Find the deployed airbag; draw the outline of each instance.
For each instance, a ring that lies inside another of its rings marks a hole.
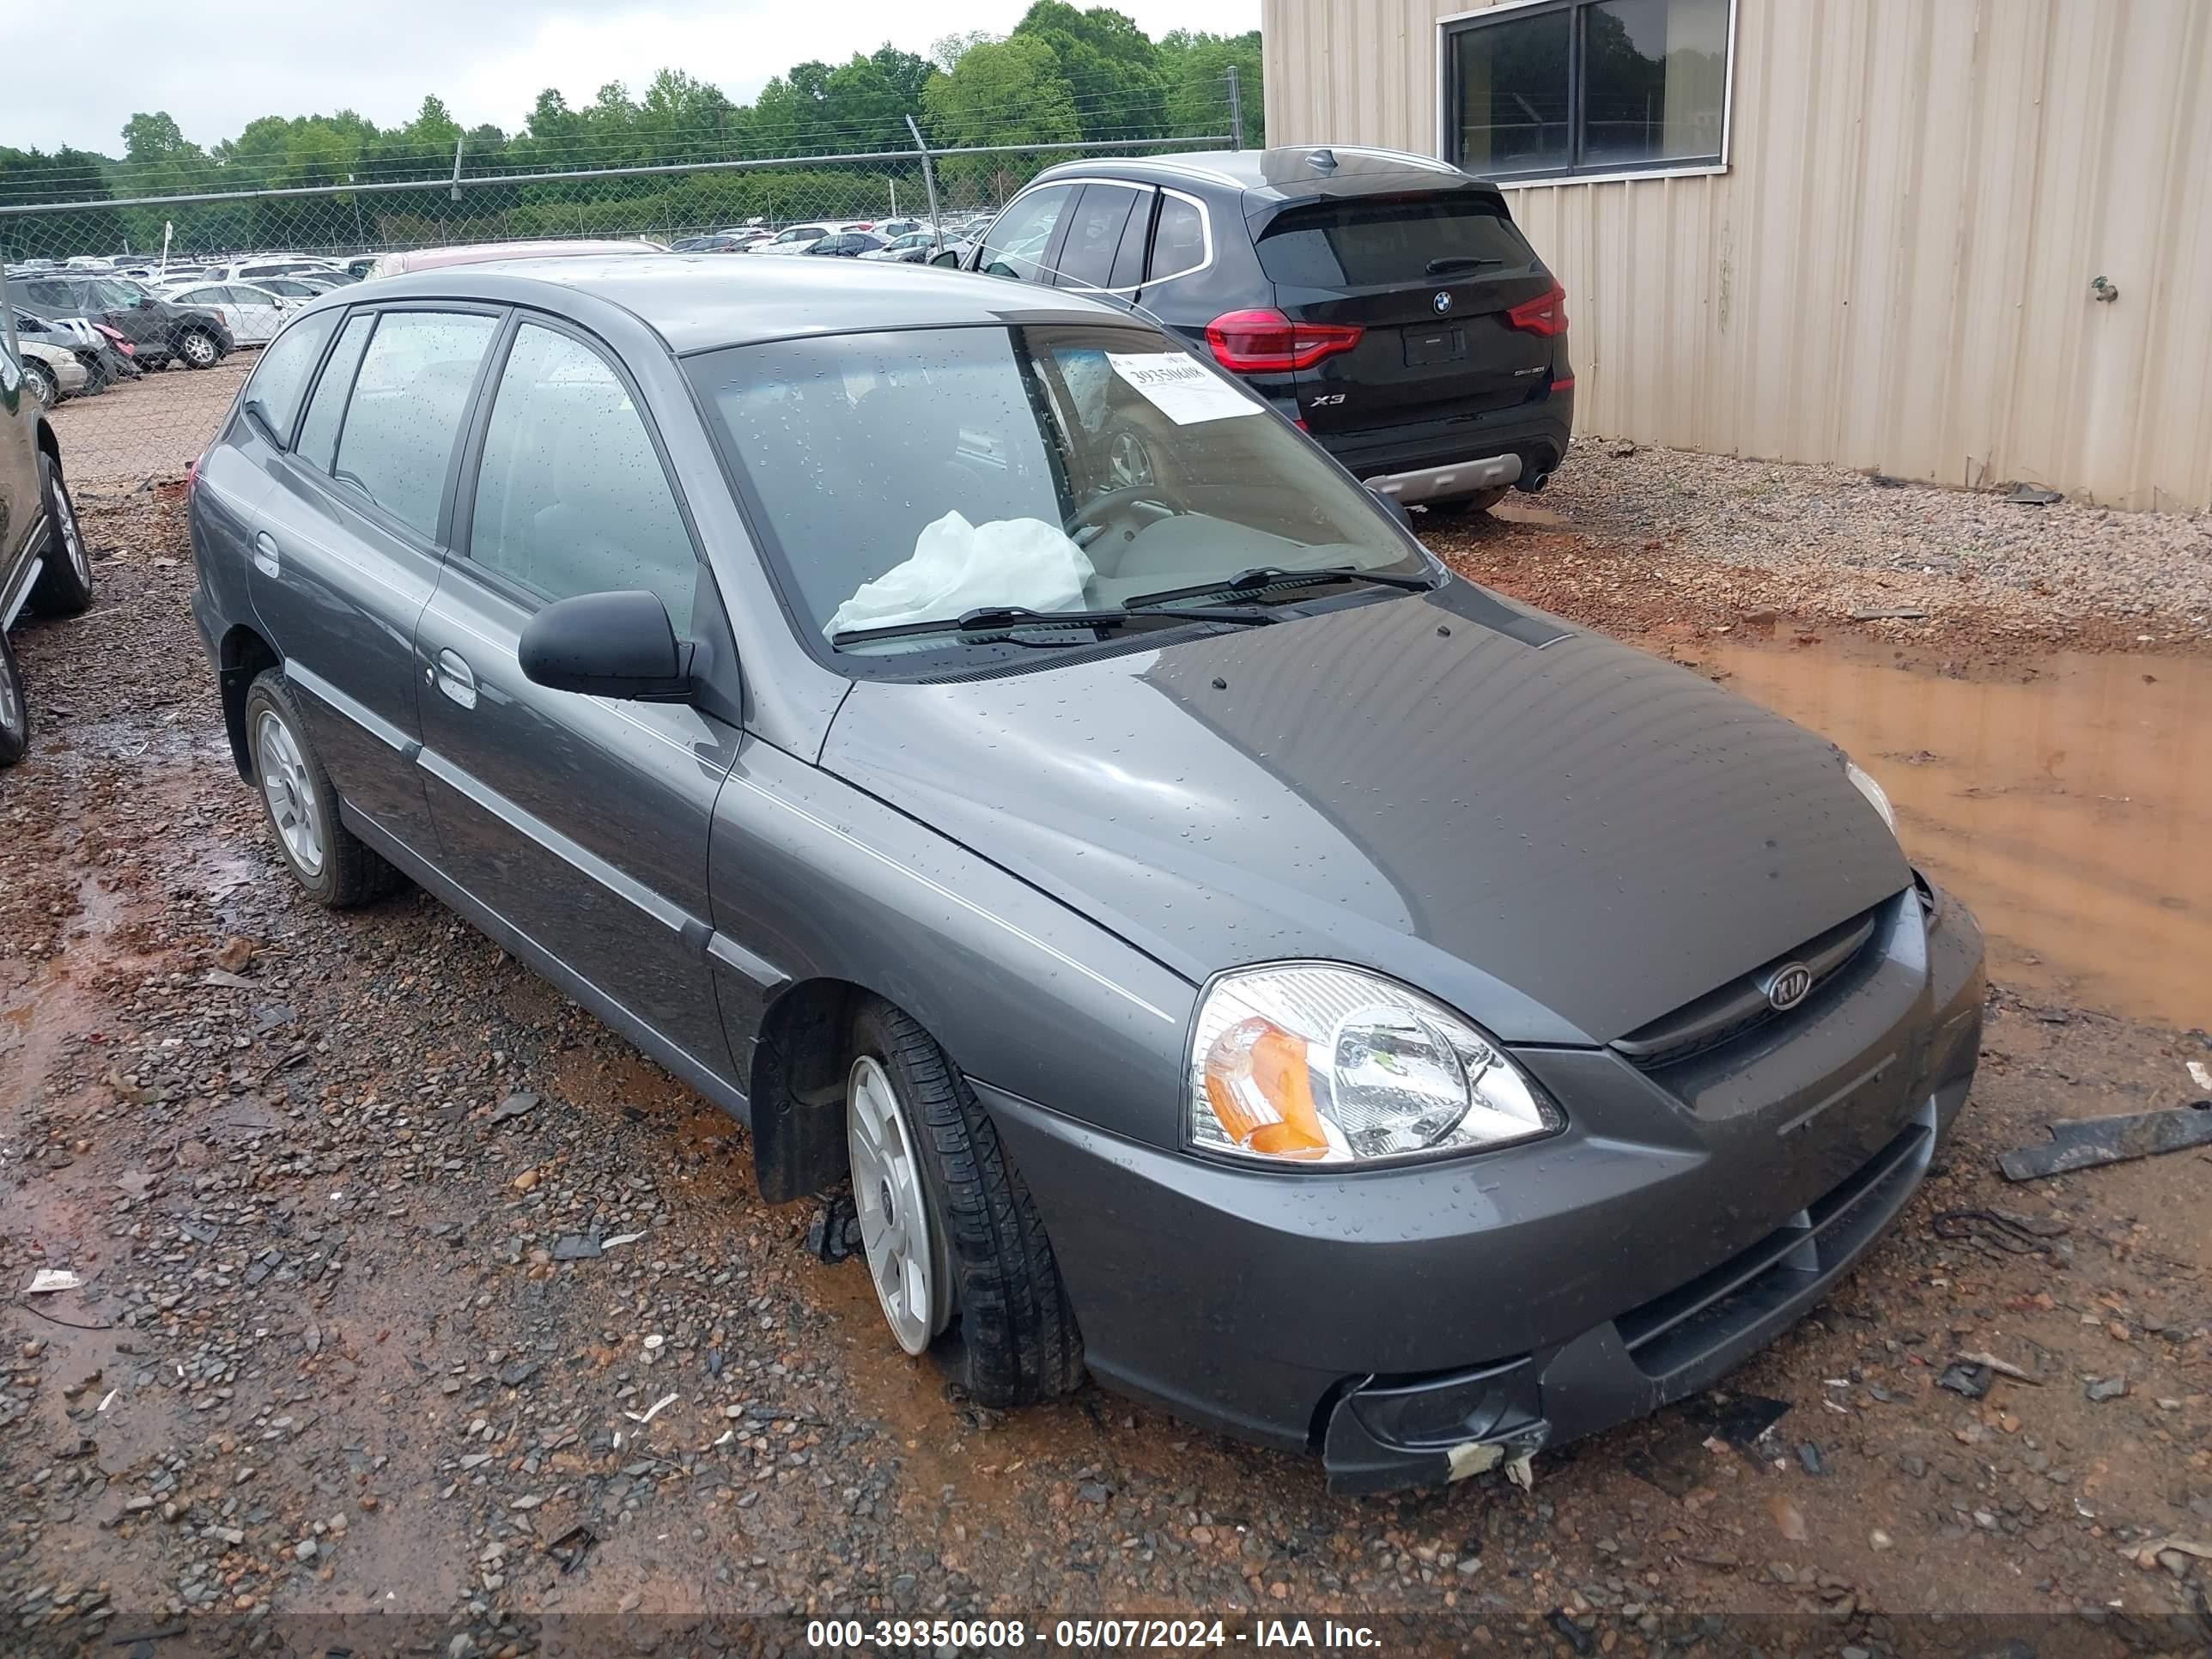
[[[1086,556],[1060,528],[1034,518],[998,520],[976,526],[955,510],[924,527],[908,559],[860,587],[840,605],[823,629],[831,640],[844,631],[928,620],[950,620],[979,606],[1020,606],[1042,611],[1079,608],[1095,569]]]

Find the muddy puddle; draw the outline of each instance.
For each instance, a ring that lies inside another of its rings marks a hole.
[[[2030,656],[2005,669],[1962,678],[1907,671],[1879,647],[1741,644],[1711,640],[1696,647],[1698,665],[1733,689],[1840,743],[1883,784],[1897,807],[1908,853],[1972,905],[1990,937],[1993,973],[2007,984],[2052,993],[2113,1014],[2191,1028],[2212,1025],[2212,661],[2129,654]]]

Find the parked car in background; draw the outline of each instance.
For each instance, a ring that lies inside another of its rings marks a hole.
[[[302,299],[291,299],[261,286],[240,282],[212,283],[185,283],[168,292],[168,298],[175,304],[211,312],[221,317],[238,346],[262,345],[274,338],[292,311],[316,295],[309,289]]]
[[[256,282],[265,278],[305,273],[322,273],[337,268],[333,261],[311,256],[291,254],[268,254],[245,258],[210,266],[204,274],[216,280]]]
[[[715,252],[732,252],[741,251],[760,237],[749,233],[719,232],[682,239],[671,244],[671,252],[687,253]]]
[[[1397,504],[1358,487],[1251,381],[1110,303],[946,272],[674,259],[556,260],[431,272],[325,297],[270,348],[201,464],[189,507],[202,630],[234,756],[299,887],[345,906],[410,876],[742,1121],[769,1200],[848,1189],[889,1334],[909,1354],[938,1349],[977,1406],[1029,1404],[1097,1376],[1212,1425],[1320,1457],[1340,1490],[1440,1483],[1517,1460],[1711,1387],[1821,1299],[1910,1203],[1968,1096],[1984,1017],[1983,941],[1972,915],[1911,866],[1881,788],[1832,744],[1660,658],[1508,601],[1429,556]]]
[[[1431,157],[1338,145],[1088,161],[1047,168],[996,217],[969,261],[969,268],[1102,297],[1153,316],[1300,423],[1358,477],[1403,502],[1443,513],[1485,510],[1512,487],[1540,489],[1568,453],[1574,391],[1564,289],[1516,225],[1498,188]]]
[[[18,301],[23,306],[46,317],[79,317],[111,327],[131,343],[140,367],[157,367],[178,360],[196,369],[212,367],[231,350],[234,343],[227,326],[216,313],[174,304],[125,279],[52,272],[27,279],[18,285]]]
[[[802,253],[816,241],[847,228],[843,223],[826,222],[789,225],[771,237],[756,242],[746,251],[757,255],[770,256],[794,255]]]
[[[452,246],[397,252],[378,256],[367,276],[372,279],[474,264],[554,257],[641,255],[668,252],[662,245],[642,240],[541,240]]]
[[[64,348],[19,336],[18,343],[21,367],[32,394],[43,410],[52,408],[66,398],[82,392],[89,382],[88,371],[75,353]]]
[[[846,230],[819,238],[806,246],[803,252],[809,257],[858,258],[878,252],[889,246],[889,240],[872,231]]]
[[[0,766],[13,765],[28,750],[31,726],[27,691],[8,634],[28,608],[52,616],[76,616],[88,608],[94,590],[91,560],[64,477],[59,443],[26,365],[15,328],[9,282],[0,275]]]
[[[892,237],[881,246],[863,252],[859,257],[873,261],[901,263],[927,263],[931,254],[937,250],[940,240],[937,233],[926,229],[915,229]]]
[[[94,395],[129,372],[129,365],[106,334],[82,319],[49,319],[17,307],[13,317],[19,341],[69,352],[85,372],[81,395]]]

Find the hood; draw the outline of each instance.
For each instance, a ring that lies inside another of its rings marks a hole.
[[[1510,1042],[1607,1042],[1767,962],[1902,889],[1911,878],[1896,841],[1850,783],[1833,744],[1673,665],[1513,606],[1456,580],[1434,593],[1361,604],[1273,626],[958,683],[856,682],[830,731],[823,766],[1048,892],[1194,981],[1247,963],[1310,957],[1364,964],[1431,993]]]

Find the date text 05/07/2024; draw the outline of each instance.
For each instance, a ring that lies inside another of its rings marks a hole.
[[[1231,1627],[1219,1619],[1063,1619],[1048,1626],[1019,1620],[816,1620],[809,1621],[805,1635],[809,1647],[826,1650],[922,1649],[936,1652],[969,1649],[995,1650],[1035,1645],[1041,1649],[1087,1653],[1116,1651],[1161,1652],[1200,1651],[1242,1646],[1261,1650],[1382,1651],[1382,1638],[1371,1626],[1361,1624],[1288,1618],[1254,1620],[1248,1627]]]

